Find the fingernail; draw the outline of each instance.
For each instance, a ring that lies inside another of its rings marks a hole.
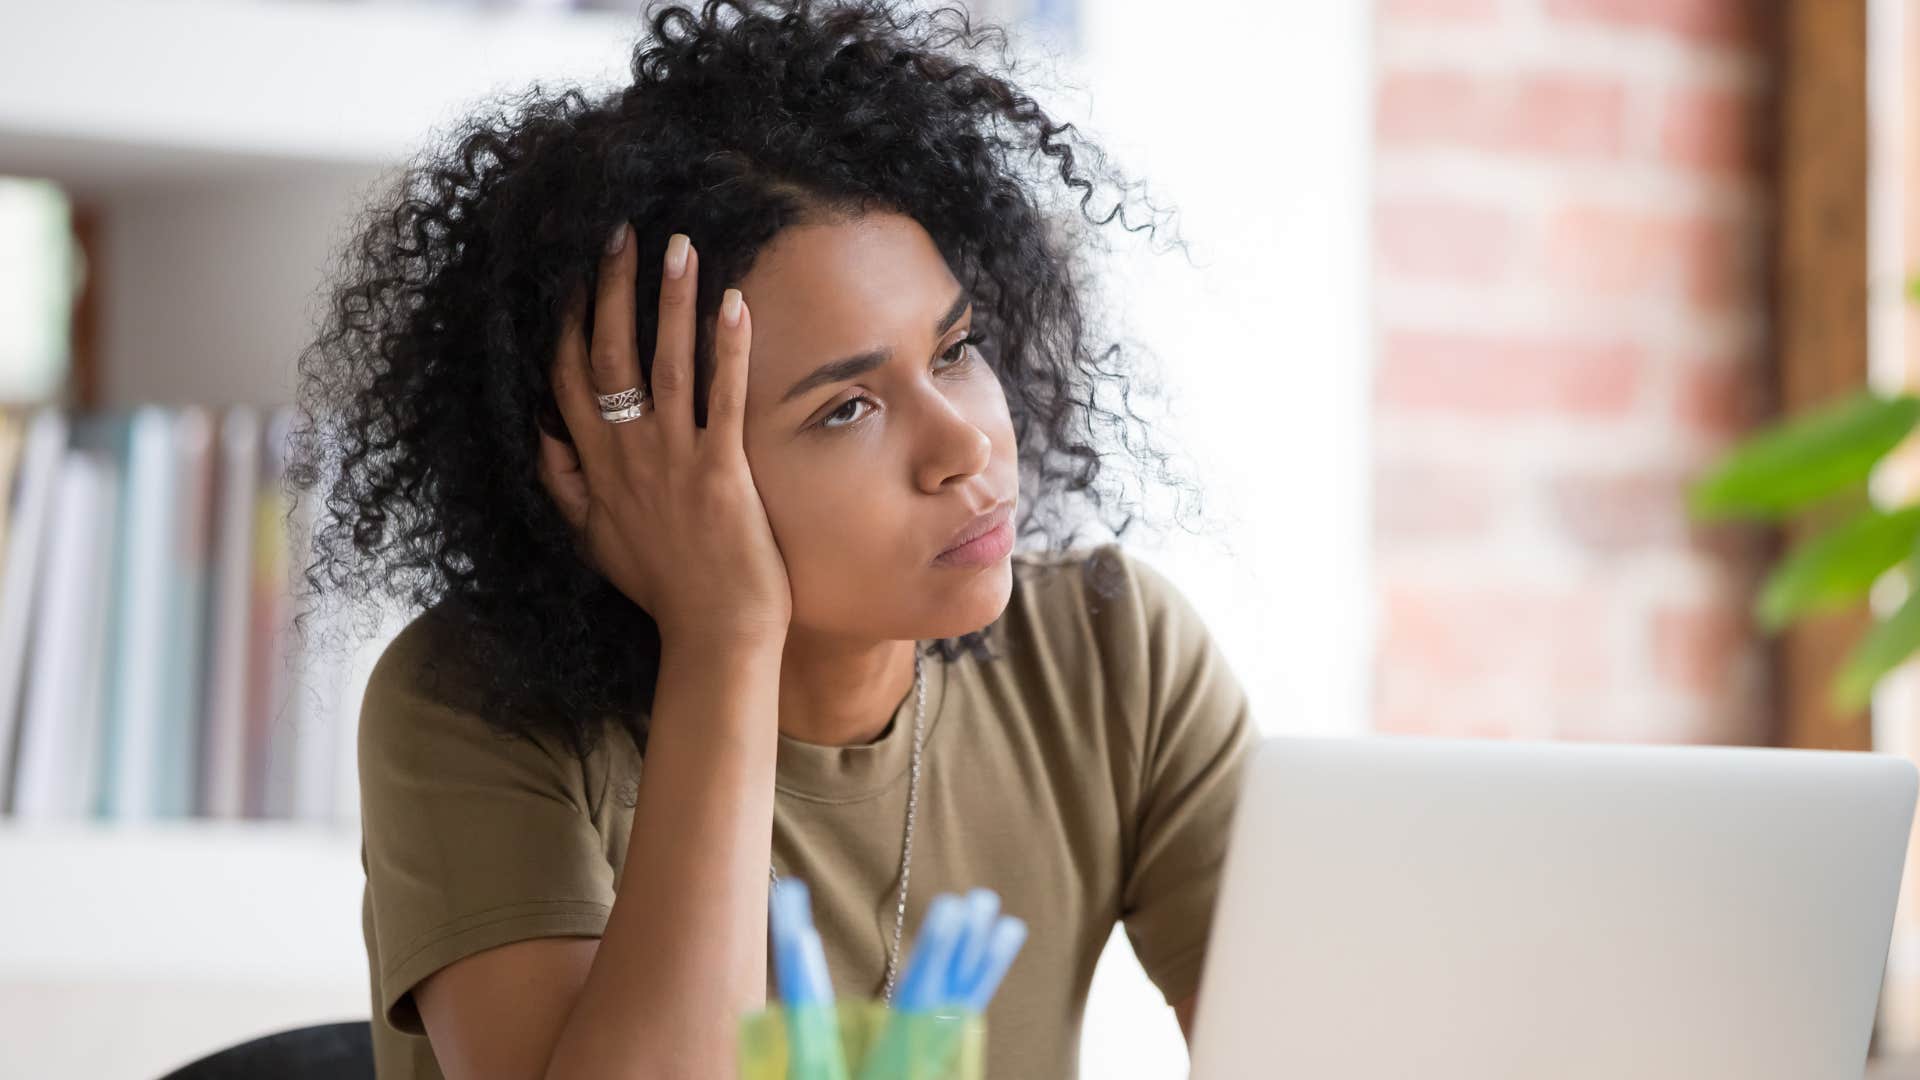
[[[677,279],[684,275],[687,265],[690,242],[686,234],[676,233],[671,235],[666,249],[665,269],[668,277]]]
[[[740,291],[736,288],[728,288],[723,294],[723,298],[720,310],[723,321],[729,326],[738,326],[740,321],[742,306],[742,297]]]
[[[624,248],[627,230],[627,223],[623,221],[615,225],[606,242],[605,250],[608,255],[617,254]]]

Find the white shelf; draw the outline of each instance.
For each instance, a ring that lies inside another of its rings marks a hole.
[[[367,975],[359,921],[362,879],[357,826],[195,820],[124,826],[7,820],[0,828],[0,861],[6,886],[0,889],[0,925],[11,928],[0,954],[0,984],[45,981],[260,983],[316,987],[363,987]]]
[[[0,170],[50,177],[87,192],[170,181],[296,173],[314,165],[368,165],[397,161],[414,151],[427,135],[498,91],[519,92],[535,81],[607,87],[625,78],[632,45],[643,28],[636,15],[609,12],[480,10],[446,6],[261,0],[65,0],[9,5],[0,19]]]
[[[127,826],[0,820],[0,926],[7,927],[0,950],[0,1046],[8,1047],[0,1074],[26,1076],[156,1076],[205,1053],[272,1030],[370,1015],[365,953],[359,922],[362,877],[357,826],[195,820]],[[112,1038],[99,1038],[101,1016],[115,1017]]]
[[[277,405],[294,400],[294,358],[311,337],[320,283],[353,218],[387,170],[441,139],[485,102],[541,85],[603,91],[624,83],[643,25],[635,12],[486,10],[451,5],[290,0],[24,0],[0,6],[0,173],[53,179],[100,215],[96,274],[103,282],[99,347],[101,404],[114,408],[139,402]]]

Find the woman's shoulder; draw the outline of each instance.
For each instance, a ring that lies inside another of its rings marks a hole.
[[[465,690],[474,684],[456,633],[436,609],[428,609],[413,617],[389,640],[370,669],[362,699],[359,718],[362,757],[372,748],[384,756],[423,757],[459,746],[491,756],[533,756],[547,758],[559,756],[559,745],[529,732],[505,731],[489,723]]]
[[[1058,550],[1016,554],[1013,592],[992,636],[991,648],[1005,663],[998,674],[1000,679],[1036,682],[1062,708],[1093,709],[1113,722],[1142,730],[1164,689],[1185,675],[1180,669],[1201,658],[1211,637],[1196,608],[1166,574],[1116,540]]]
[[[1062,636],[1080,636],[1108,648],[1138,648],[1151,636],[1169,629],[1168,623],[1198,623],[1198,612],[1171,579],[1149,561],[1115,540],[1060,549],[1013,554],[1015,584],[1004,619],[1022,629],[1030,627],[1057,641]]]
[[[442,619],[433,608],[415,615],[386,643],[369,672],[362,708],[364,724],[370,711],[383,717],[399,711],[401,706],[416,709],[424,705],[451,706],[443,687],[460,659]]]
[[[1134,807],[1171,761],[1229,759],[1250,743],[1252,727],[1248,695],[1196,606],[1163,570],[1116,541],[1081,548],[1018,557],[1016,584],[997,643],[1005,662],[992,677],[1004,683],[996,700],[1028,700],[1034,705],[1023,712],[1038,742],[1067,760],[1083,763],[1102,754],[1120,766],[1114,774],[1119,805]]]

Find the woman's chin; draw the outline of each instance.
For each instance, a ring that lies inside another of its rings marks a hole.
[[[917,636],[924,638],[953,638],[977,631],[998,619],[1004,611],[1011,596],[1013,578],[1010,560],[1002,559],[996,563],[962,572],[952,568],[934,567],[930,571],[938,583],[930,592],[937,600],[936,612],[930,624],[930,630]]]

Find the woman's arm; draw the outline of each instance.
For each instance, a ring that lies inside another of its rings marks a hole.
[[[606,926],[589,959],[582,945],[522,947],[464,968],[455,963],[425,981],[415,999],[436,1054],[449,1076],[710,1078],[732,1074],[734,1030],[741,1014],[764,1003],[767,903],[781,662],[791,613],[790,583],[743,450],[752,318],[737,288],[723,293],[705,428],[694,425],[694,346],[698,256],[685,234],[673,233],[665,250],[648,412],[615,424],[601,413],[596,397],[641,387],[634,314],[637,242],[625,221],[616,224],[602,257],[590,341],[584,287],[570,297],[552,357],[551,382],[572,446],[541,430],[540,474],[590,565],[657,622],[663,641],[630,841]]]
[[[710,1077],[731,1075],[737,1019],[765,1002],[767,905],[774,790],[781,640],[744,638],[738,641],[667,643],[631,836],[615,905],[591,973],[552,1057],[548,1077]]]
[[[766,901],[777,737],[778,677],[783,640],[746,636],[730,641],[670,640],[663,651],[645,762],[618,894],[602,939],[538,939],[492,949],[453,963],[422,982],[414,994],[440,1066],[450,1080],[471,1077],[585,1077],[707,1078],[731,1074],[737,1017],[765,1003]]]

